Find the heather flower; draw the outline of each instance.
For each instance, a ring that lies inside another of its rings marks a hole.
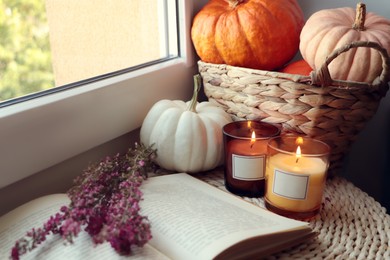
[[[11,258],[16,259],[37,247],[46,240],[46,236],[51,233],[60,235],[69,242],[73,244],[73,239],[84,229],[91,237],[94,243],[98,244],[107,241],[120,254],[126,255],[131,254],[133,246],[141,247],[151,239],[150,224],[147,217],[139,214],[140,208],[139,203],[142,198],[142,193],[139,188],[147,177],[147,173],[155,169],[154,159],[156,151],[152,149],[136,143],[134,149],[129,149],[127,153],[123,155],[117,154],[112,157],[107,157],[98,163],[90,165],[81,175],[75,178],[75,184],[67,193],[71,201],[68,206],[64,206],[54,215],[49,218],[42,228],[32,229],[22,238],[17,241],[11,251]]]

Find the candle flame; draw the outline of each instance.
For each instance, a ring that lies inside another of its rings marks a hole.
[[[301,149],[299,145],[298,146],[296,152],[296,164],[298,161],[300,157],[301,159]]]
[[[296,140],[296,144],[298,145],[302,145],[303,143],[303,138],[301,137],[297,137]]]
[[[255,131],[252,131],[251,140],[251,149],[253,145],[255,143],[256,139]]]

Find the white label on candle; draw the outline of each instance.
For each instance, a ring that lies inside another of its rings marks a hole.
[[[274,177],[273,193],[291,199],[303,200],[306,199],[308,187],[309,179],[309,175],[296,174],[282,171],[275,168]]]
[[[247,156],[232,154],[232,177],[235,179],[251,181],[264,179],[265,165],[265,155]]]

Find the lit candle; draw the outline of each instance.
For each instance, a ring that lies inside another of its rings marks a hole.
[[[256,121],[239,121],[230,123],[224,126],[223,130],[224,134],[225,154],[225,185],[228,190],[236,194],[244,196],[255,197],[262,196],[264,192],[265,165],[266,159],[268,139],[279,134],[279,130],[276,126]]]
[[[232,172],[233,178],[237,179],[246,180],[260,180],[264,179],[265,166],[265,162],[267,150],[267,139],[260,139],[256,140],[256,135],[254,131],[252,132],[250,140],[244,139],[240,139],[232,140],[227,147],[228,153],[231,157],[232,163]]]
[[[313,139],[298,137],[283,137],[270,141],[269,146],[269,154],[266,171],[266,187],[265,200],[267,208],[277,213],[291,217],[302,218],[308,218],[313,216],[319,212],[326,180],[326,173],[328,168],[329,146],[322,142]],[[296,152],[291,152],[293,148]]]

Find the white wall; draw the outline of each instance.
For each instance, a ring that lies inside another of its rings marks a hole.
[[[390,183],[390,95],[388,92],[385,98],[382,99],[380,106],[376,114],[367,124],[356,140],[348,157],[346,158],[344,176],[350,180],[356,185],[379,201],[384,206],[390,211],[390,191],[388,187]],[[358,1],[354,0],[298,0],[304,12],[306,20],[312,13],[321,9],[342,7],[346,6],[355,7]],[[390,0],[376,0],[374,1],[365,1],[367,12],[373,12],[390,19]]]

